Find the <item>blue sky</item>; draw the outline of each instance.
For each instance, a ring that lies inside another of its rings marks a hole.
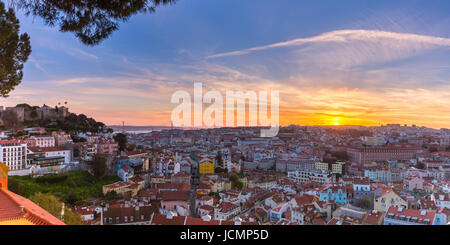
[[[362,1],[317,1],[215,0],[180,0],[177,4],[160,8],[153,14],[135,15],[108,39],[94,47],[85,47],[70,33],[61,33],[55,28],[45,26],[38,17],[27,17],[19,13],[23,31],[30,33],[33,52],[25,68],[25,76],[22,84],[2,103],[9,105],[21,103],[54,105],[67,100],[72,111],[86,114],[109,124],[117,124],[124,120],[130,125],[170,124],[170,111],[175,105],[170,103],[170,95],[178,89],[192,90],[194,82],[203,82],[207,88],[221,90],[239,88],[243,90],[268,88],[280,90],[282,124],[331,124],[339,120],[341,124],[376,125],[380,123],[394,122],[424,125],[435,127],[450,127],[450,102],[448,98],[450,80],[450,30],[449,1]]]

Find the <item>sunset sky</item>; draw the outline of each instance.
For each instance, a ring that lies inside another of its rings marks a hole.
[[[323,0],[319,1],[267,0],[250,1],[234,0],[180,0],[177,4],[160,8],[152,15],[135,15],[107,40],[94,47],[85,47],[70,33],[60,33],[58,29],[45,26],[38,17],[27,17],[19,13],[23,31],[30,34],[33,51],[24,71],[24,81],[0,104],[12,106],[22,102],[32,105],[55,105],[59,102],[67,101],[72,112],[83,113],[107,124],[148,125],[170,125],[170,113],[177,104],[170,103],[172,93],[180,89],[192,91],[194,82],[201,82],[206,86],[205,90],[260,90],[271,89],[280,91],[280,125],[377,125],[389,123],[413,124],[438,128],[450,126],[450,0],[401,1]]]

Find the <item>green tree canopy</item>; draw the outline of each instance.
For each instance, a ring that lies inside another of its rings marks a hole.
[[[232,189],[235,189],[242,190],[242,189],[244,185],[242,181],[240,181],[240,179],[238,175],[234,173],[231,175],[230,175],[229,179],[231,182]]]
[[[420,169],[425,169],[425,164],[421,162],[418,162],[416,165],[417,168]]]
[[[57,218],[61,219],[62,213],[63,215],[62,220],[65,224],[70,225],[82,225],[82,218],[80,214],[74,212],[65,206],[58,198],[53,195],[49,193],[43,193],[37,192],[29,199],[45,210]],[[63,206],[64,208],[64,212],[62,212]]]
[[[367,197],[363,197],[363,198],[358,199],[355,204],[355,206],[365,209],[370,210],[368,209],[372,209],[372,202],[371,198]]]
[[[8,97],[9,93],[18,85],[21,83],[23,76],[23,71],[24,63],[27,61],[31,51],[30,39],[27,33],[19,34],[20,25],[19,24],[19,20],[16,18],[14,10],[10,8],[6,11],[4,2],[0,2],[0,97]]]
[[[99,178],[103,178],[106,174],[107,170],[107,163],[106,165],[107,160],[104,156],[98,155],[96,155],[96,156],[92,164],[92,165],[94,169],[94,173],[95,177]]]
[[[38,192],[31,196],[30,199],[32,201],[45,210],[54,216],[58,218],[61,218],[62,204],[59,199],[55,196],[49,193],[42,193]]]
[[[41,17],[46,25],[51,26],[59,26],[60,31],[65,32],[72,32],[83,43],[87,45],[96,45],[108,37],[119,28],[119,24],[128,20],[132,16],[139,13],[153,13],[158,6],[177,2],[174,0],[123,0],[119,1],[115,0],[91,0],[87,1],[75,0],[18,0],[14,2],[18,8],[25,10],[27,15],[32,15]]]
[[[117,144],[118,142],[119,148],[120,151],[124,151],[126,148],[127,143],[127,139],[126,135],[122,133],[119,133],[114,136],[114,139]]]
[[[218,166],[223,168],[224,163],[223,165],[223,163],[222,154],[220,150],[217,152],[217,154],[215,158],[217,165]]]

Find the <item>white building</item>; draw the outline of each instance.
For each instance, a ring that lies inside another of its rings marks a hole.
[[[295,171],[288,172],[288,178],[295,182],[300,183],[306,183],[311,181],[314,182],[325,183],[329,183],[333,182],[333,176],[331,172],[330,171],[314,170],[301,170],[299,169]]]
[[[27,167],[27,145],[16,140],[10,140],[8,141],[0,141],[0,161],[7,165],[10,169],[12,171],[20,170],[28,168]]]
[[[36,141],[35,146],[40,147],[54,147],[55,145],[55,138],[51,136],[31,136],[30,138]]]
[[[72,161],[71,157],[72,155],[70,150],[63,147],[47,147],[43,148],[39,147],[29,147],[28,150],[28,154],[36,154],[40,153],[44,155],[41,156],[44,157],[48,159],[53,158],[64,158],[64,164],[68,164]],[[31,160],[33,159],[28,159]]]
[[[435,194],[431,195],[431,200],[435,202],[437,207],[442,208],[440,209],[445,208],[450,209],[450,195],[447,193],[433,193]]]

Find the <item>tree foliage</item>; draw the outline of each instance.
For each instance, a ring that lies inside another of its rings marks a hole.
[[[71,113],[63,120],[57,120],[56,125],[55,124],[56,129],[60,129],[65,131],[68,132],[92,132],[96,133],[101,131],[105,128],[105,124],[101,122],[97,122],[96,120],[92,118],[88,118],[86,115],[82,114],[76,115],[78,114]]]
[[[9,93],[18,85],[21,83],[23,76],[23,71],[24,64],[28,59],[31,52],[30,38],[27,33],[21,34],[19,32],[20,27],[19,20],[16,18],[14,10],[10,8],[6,11],[4,2],[0,2],[0,97],[8,97]]]
[[[62,208],[62,202],[55,196],[49,193],[42,193],[38,192],[31,196],[30,199],[32,201],[45,210],[54,216],[58,218],[61,218]]]
[[[349,159],[348,155],[346,151],[341,151],[337,152],[333,152],[331,155],[337,159],[337,160],[342,161],[348,161]]]
[[[231,175],[230,175],[229,179],[231,183],[232,189],[242,190],[244,184],[243,183],[240,179],[238,175],[237,174],[233,174]]]
[[[221,151],[219,150],[217,153],[217,154],[215,158],[217,164],[216,165],[223,168],[224,166],[222,155]]]
[[[18,8],[25,10],[27,15],[32,15],[41,17],[46,25],[51,26],[59,26],[60,31],[65,32],[72,32],[83,43],[87,45],[96,45],[108,37],[119,28],[120,22],[128,21],[131,16],[140,13],[153,13],[158,6],[177,2],[174,0],[123,0],[119,1],[115,0],[55,0],[18,0],[14,2]]]
[[[228,169],[227,168],[217,167],[215,169],[215,173],[228,173]]]
[[[430,147],[429,150],[430,153],[437,152],[438,150],[438,148],[433,146],[434,147]]]
[[[370,210],[368,209],[372,209],[372,200],[368,197],[365,197],[358,199],[355,204],[355,206],[365,209]]]
[[[418,162],[416,165],[417,168],[420,169],[425,169],[425,164],[421,162]]]
[[[124,151],[126,148],[127,143],[127,139],[126,135],[122,133],[119,133],[117,134],[113,137],[116,143],[118,143],[119,147],[120,152],[121,151]]]
[[[74,212],[68,208],[55,196],[49,193],[39,193],[41,192],[35,194],[29,199],[45,210],[57,218],[61,219],[62,215],[62,220],[65,224],[70,225],[82,225],[82,218],[80,214]],[[61,211],[64,207],[64,212]]]
[[[94,176],[98,178],[102,178],[106,175],[107,171],[107,163],[106,165],[107,160],[104,156],[98,155],[97,154],[92,164],[94,171]]]

